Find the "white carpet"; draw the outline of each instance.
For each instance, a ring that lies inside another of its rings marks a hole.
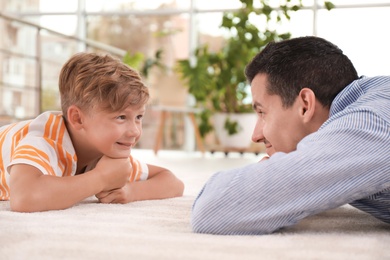
[[[109,205],[96,203],[96,199],[91,198],[67,210],[32,213],[17,213],[9,211],[9,202],[0,202],[0,259],[170,259],[200,259],[204,260],[253,259],[390,259],[390,226],[379,221],[368,215],[348,206],[329,211],[307,219],[293,227],[274,234],[262,236],[220,236],[197,234],[192,233],[189,222],[192,203],[198,192],[208,178],[217,170],[238,167],[259,160],[254,154],[239,155],[230,153],[227,158],[222,154],[200,156],[198,153],[160,151],[156,158],[151,151],[136,150],[134,154],[145,161],[170,168],[186,185],[184,197],[162,200],[137,202],[124,205]]]

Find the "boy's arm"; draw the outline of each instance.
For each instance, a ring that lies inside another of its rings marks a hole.
[[[133,201],[149,199],[159,199],[183,196],[184,186],[183,182],[176,177],[172,172],[167,169],[158,166],[152,165],[148,165],[149,171],[148,179],[146,181],[134,182],[131,188],[133,192]]]
[[[10,203],[12,211],[29,212],[64,209],[70,207],[88,197],[105,190],[109,190],[121,187],[128,181],[128,172],[132,169],[128,159],[111,159],[104,156],[94,169],[79,175],[73,176],[63,177],[44,175],[40,170],[33,166],[25,164],[16,164],[10,167],[10,190],[11,194]]]
[[[120,189],[114,190],[107,192],[103,192],[96,195],[100,202],[105,203],[126,203],[134,201],[169,198],[182,196],[183,194],[184,186],[183,182],[176,177],[172,172],[164,168],[152,165],[148,165],[149,171],[148,180],[142,181],[128,182],[125,186]]]

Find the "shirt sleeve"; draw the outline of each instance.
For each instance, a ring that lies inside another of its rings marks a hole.
[[[31,138],[26,138],[22,140],[12,153],[10,162],[7,168],[7,172],[9,172],[9,168],[13,165],[18,164],[25,164],[33,166],[39,169],[42,173],[46,175],[61,176],[60,172],[57,167],[58,157],[51,146],[47,142],[45,139],[36,137]]]
[[[192,210],[191,223],[194,232],[202,233],[240,235],[254,235],[271,233],[280,228],[293,225],[308,216],[349,203],[363,199],[390,187],[390,181],[389,124],[371,112],[360,111],[330,120],[318,131],[304,138],[298,145],[296,151],[289,153],[276,153],[268,160],[253,164],[240,168],[217,173],[209,179],[194,202]],[[389,211],[380,210],[390,199],[382,197],[383,201],[371,205],[370,213],[375,216],[382,215],[381,219],[389,219]]]
[[[390,204],[390,188],[388,189],[387,189],[367,197],[350,203],[353,206],[372,215],[377,218],[385,222],[390,224],[390,218],[389,214]]]
[[[130,161],[132,165],[132,171],[130,175],[129,180],[130,182],[147,180],[149,174],[149,170],[147,164],[140,161],[131,156],[130,157]]]

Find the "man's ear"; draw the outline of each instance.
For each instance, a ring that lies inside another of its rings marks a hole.
[[[72,128],[79,130],[83,128],[83,118],[84,114],[82,112],[80,108],[74,105],[72,105],[68,108],[67,115],[67,119],[68,123],[72,126]]]
[[[300,111],[300,115],[303,119],[303,122],[310,122],[310,120],[314,117],[315,113],[316,105],[316,98],[314,93],[311,89],[307,88],[303,88],[300,92],[298,96],[298,99],[300,103],[300,108],[299,106]]]

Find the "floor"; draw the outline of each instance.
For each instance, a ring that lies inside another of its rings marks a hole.
[[[220,152],[213,153],[209,152],[202,153],[197,151],[190,152],[175,150],[159,150],[157,155],[150,149],[136,149],[132,151],[132,155],[139,160],[149,164],[157,165],[171,170],[178,178],[182,179],[185,184],[191,181],[191,185],[187,185],[184,194],[187,195],[196,195],[210,176],[219,171],[241,167],[259,161],[265,154],[245,153],[231,152],[227,154]]]

